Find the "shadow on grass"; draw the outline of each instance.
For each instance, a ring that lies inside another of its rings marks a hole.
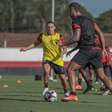
[[[1,101],[4,100],[8,101],[6,100],[11,101],[9,100],[14,101],[21,101],[24,102],[22,101],[27,102],[46,102],[44,100],[40,100],[39,98],[39,100],[35,99],[23,99],[11,98],[0,98]]]
[[[89,101],[80,101],[77,103],[84,104],[90,104],[95,103],[97,102]]]
[[[41,97],[41,95],[35,95],[23,94],[12,94],[6,95],[8,94],[4,94],[0,95],[1,96],[24,96],[37,97]]]
[[[15,91],[17,92],[13,91],[8,92],[10,91],[6,92],[2,92],[1,91],[0,96],[28,96],[37,97],[41,97],[42,93],[43,92],[37,91],[39,92],[35,91],[34,92],[32,91],[23,91],[25,92],[19,91]]]

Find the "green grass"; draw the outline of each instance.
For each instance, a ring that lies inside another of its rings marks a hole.
[[[41,95],[43,87],[42,81],[36,81],[34,80],[34,76],[3,76],[2,80],[1,78],[0,81],[0,112],[112,112],[112,96],[106,96],[96,95],[93,91],[93,95],[89,96],[90,95],[83,95],[80,91],[78,94],[79,98],[79,102],[61,102],[60,99],[63,95],[63,91],[59,81],[58,83],[50,82],[50,88],[54,89],[57,91],[58,95],[58,101],[56,102],[50,103],[52,102],[45,102],[42,96]],[[19,79],[23,81],[22,82],[21,84],[17,84],[15,81]],[[3,85],[6,84],[9,86],[6,88],[4,88]]]

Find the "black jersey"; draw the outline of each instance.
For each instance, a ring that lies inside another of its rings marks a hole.
[[[93,20],[85,16],[79,16],[75,18],[72,18],[72,29],[75,30],[79,28],[81,29],[81,36],[79,42],[79,47],[88,46],[93,46],[95,41],[95,36],[94,21]]]

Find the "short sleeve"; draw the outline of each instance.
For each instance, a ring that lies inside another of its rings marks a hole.
[[[80,29],[81,28],[80,24],[80,20],[81,19],[77,18],[73,20],[72,23],[72,28],[73,30]]]
[[[72,28],[73,30],[80,29],[80,25],[76,23],[72,23]]]
[[[61,34],[60,37],[59,44],[62,45],[64,44],[64,38]]]

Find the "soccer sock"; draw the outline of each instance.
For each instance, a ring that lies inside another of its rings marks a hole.
[[[79,86],[80,85],[82,84],[82,79],[78,79]]]
[[[57,77],[58,76],[54,75],[54,79],[57,79]]]
[[[64,89],[64,93],[67,93],[69,91],[66,89]]]
[[[48,88],[48,82],[47,82],[45,83],[44,84],[45,88]]]

